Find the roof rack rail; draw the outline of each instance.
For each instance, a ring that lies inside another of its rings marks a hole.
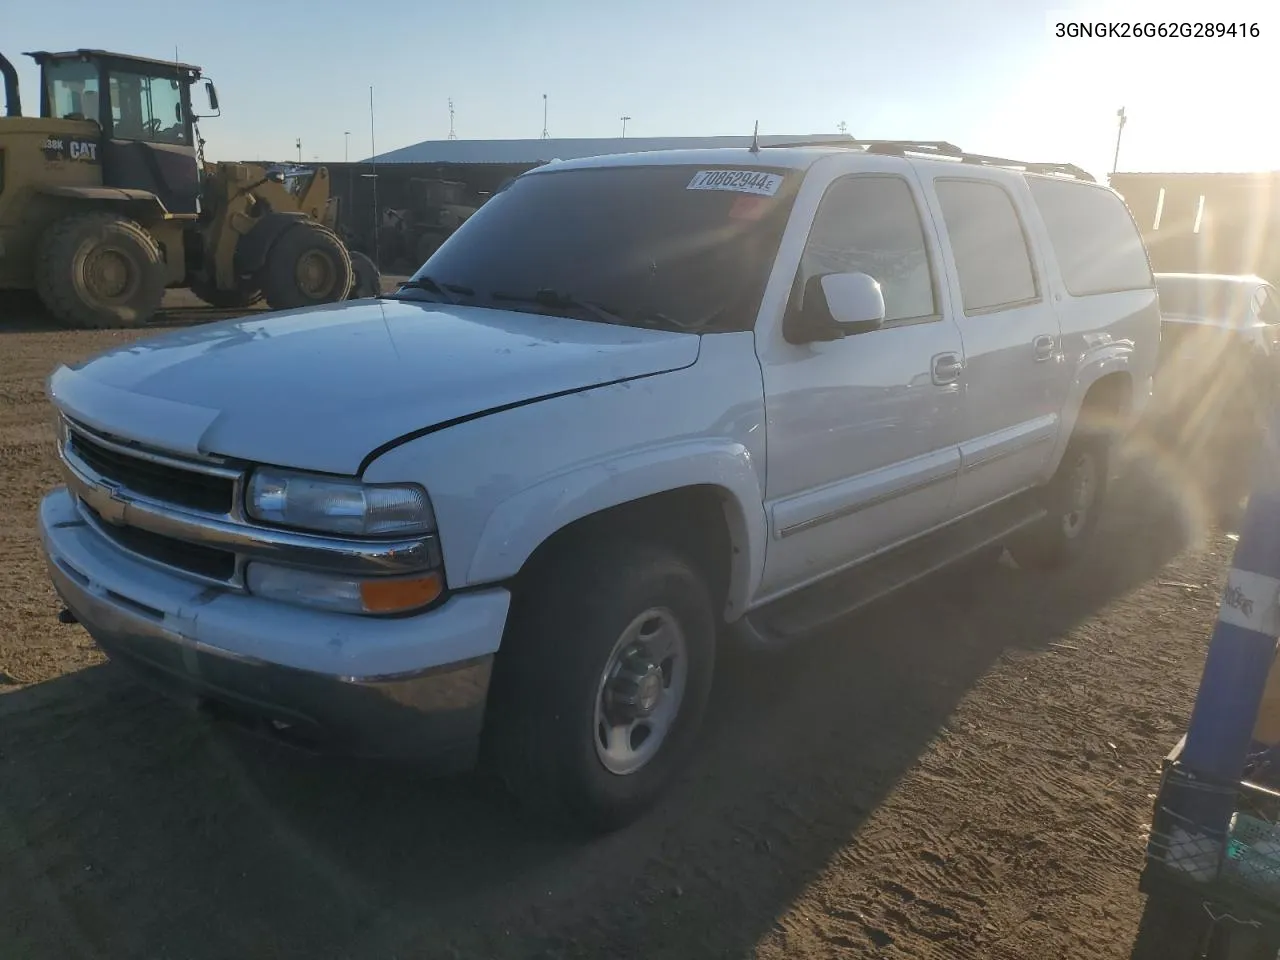
[[[1017,169],[1031,173],[1058,175],[1089,182],[1097,182],[1095,177],[1075,164],[1051,162],[1028,162],[999,157],[968,153],[948,141],[883,140],[860,140],[850,139],[809,142],[781,143],[762,145],[772,148],[814,146],[820,147],[839,146],[849,148],[859,148],[869,153],[904,157],[909,154],[950,158],[972,164]]]

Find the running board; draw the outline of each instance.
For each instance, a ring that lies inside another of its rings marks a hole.
[[[748,613],[732,627],[742,641],[754,647],[775,648],[816,632],[879,599],[982,550],[1002,544],[1019,531],[1043,518],[1047,511],[1041,506],[1037,491],[1025,492],[988,508],[786,596]]]

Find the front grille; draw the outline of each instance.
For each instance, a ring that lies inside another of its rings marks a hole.
[[[236,557],[232,552],[194,544],[157,534],[137,527],[113,525],[104,521],[90,506],[81,502],[82,508],[98,521],[98,527],[103,534],[123,548],[153,561],[209,579],[230,582],[235,575]]]
[[[231,512],[234,498],[234,481],[229,478],[185,469],[123,453],[101,444],[77,431],[70,431],[69,445],[72,452],[104,478],[144,496],[201,511],[220,515]]]

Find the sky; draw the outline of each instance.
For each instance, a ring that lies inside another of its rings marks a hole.
[[[343,0],[223,0],[215,6],[160,0],[129,0],[127,20],[97,0],[59,0],[56,20],[38,2],[0,0],[4,51],[20,70],[26,112],[38,110],[38,74],[23,51],[98,47],[200,64],[217,85],[222,115],[202,124],[208,159],[295,160],[300,137],[304,162],[354,160],[449,134],[449,99],[453,99],[459,139],[539,137],[545,92],[552,137],[617,137],[626,114],[628,136],[749,135],[755,122],[768,134],[834,133],[842,122],[855,137],[949,140],[973,152],[1076,163],[1099,175],[1111,171],[1119,107],[1126,110],[1119,170],[1280,170],[1280,129],[1272,113],[1280,40],[1280,4],[1272,0],[892,0],[654,0],[624,5],[588,0],[477,0],[449,5],[395,0],[361,4]],[[1078,17],[1090,19],[1258,23],[1260,36],[1213,39],[1056,39],[1051,24]]]

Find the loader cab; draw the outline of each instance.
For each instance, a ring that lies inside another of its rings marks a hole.
[[[199,213],[200,172],[190,99],[190,86],[200,78],[200,68],[175,62],[152,60],[94,50],[82,50],[66,53],[30,53],[42,69],[41,117],[95,121],[99,129],[96,160],[102,165],[104,186],[144,191],[156,195],[170,214],[193,215]]]

